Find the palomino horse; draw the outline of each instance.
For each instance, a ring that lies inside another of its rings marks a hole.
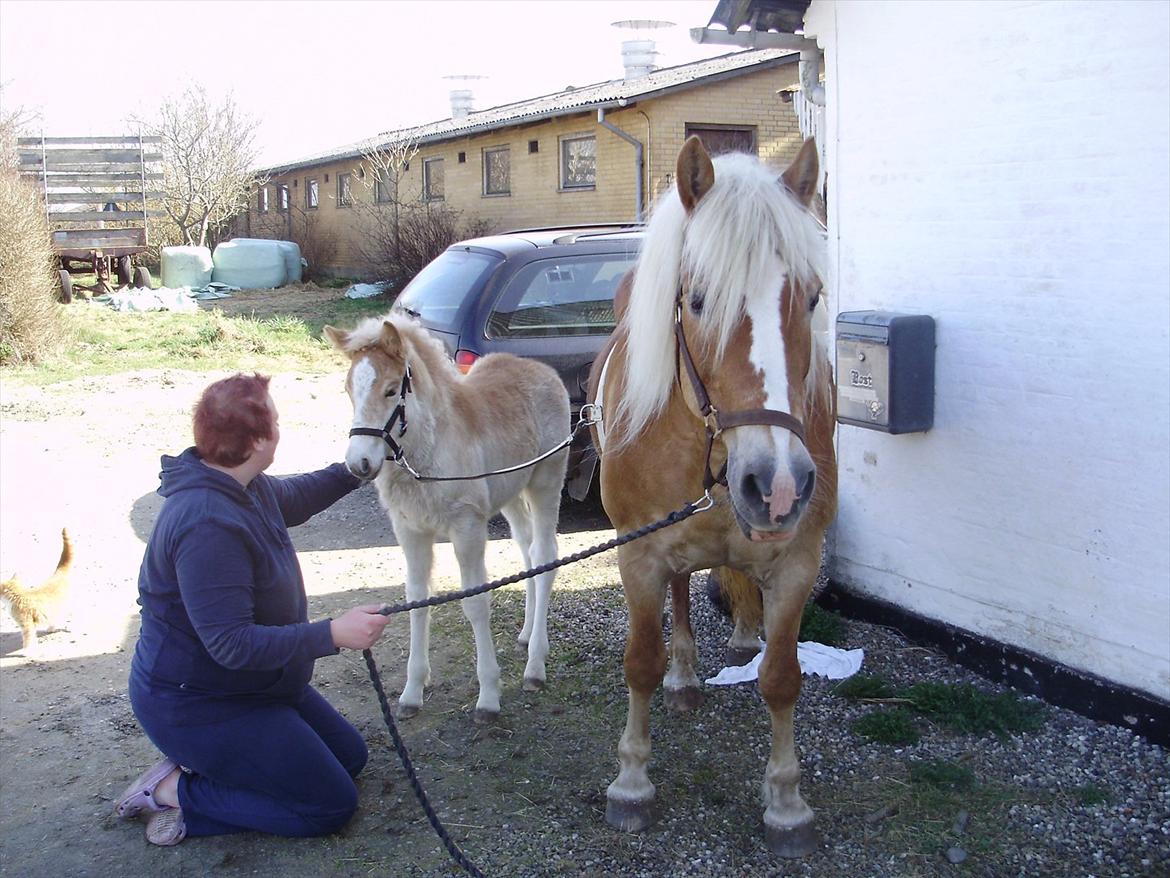
[[[711,160],[696,137],[683,146],[677,162],[677,188],[661,198],[647,227],[640,259],[627,286],[628,303],[608,347],[595,362],[590,400],[601,403],[605,415],[593,438],[601,453],[601,488],[604,507],[619,534],[629,531],[696,500],[711,483],[716,508],[619,549],[619,567],[630,616],[624,665],[629,692],[628,719],[618,747],[620,772],[607,791],[607,821],[631,832],[648,826],[655,789],[646,771],[650,753],[649,700],[665,674],[666,705],[686,710],[699,704],[695,646],[689,623],[689,574],[723,564],[746,575],[762,592],[767,645],[759,673],[759,688],[771,714],[773,742],[764,777],[765,835],[772,850],[792,857],[812,851],[817,842],[812,812],[801,797],[792,723],[794,705],[802,682],[795,646],[801,612],[817,576],[825,530],[835,512],[834,393],[828,357],[810,327],[821,289],[823,241],[818,223],[808,211],[817,178],[816,150],[810,140],[780,178],[749,155],[727,155]],[[672,588],[674,613],[669,675],[661,625],[667,584]]]
[[[460,566],[462,589],[487,581],[484,559],[488,520],[499,511],[506,517],[527,569],[557,558],[556,530],[568,451],[562,450],[525,469],[474,480],[419,482],[385,454],[388,448],[424,476],[468,476],[506,468],[540,456],[569,435],[570,413],[567,392],[557,373],[546,365],[505,354],[485,355],[465,377],[447,357],[442,344],[405,317],[369,318],[350,332],[325,327],[326,336],[352,360],[345,384],[355,411],[346,458],[348,469],[360,478],[374,481],[406,560],[406,599],[417,600],[428,596],[434,541],[449,537]],[[460,602],[475,637],[479,693],[474,716],[477,722],[494,721],[500,710],[499,669],[490,627],[490,597],[485,593]],[[554,573],[547,572],[527,581],[524,622],[518,641],[528,649],[523,688],[531,691],[545,686],[548,648],[547,613]],[[429,679],[429,608],[410,610],[410,643],[406,683],[398,702],[398,716],[410,717],[419,711]]]

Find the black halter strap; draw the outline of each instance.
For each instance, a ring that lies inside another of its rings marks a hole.
[[[390,449],[393,460],[398,461],[403,458],[404,450],[392,434],[396,425],[398,426],[397,437],[401,438],[407,430],[406,399],[412,388],[411,381],[411,370],[407,363],[402,379],[398,396],[398,401],[385,424],[381,429],[366,427],[352,427],[349,432],[349,437],[360,436],[370,436],[382,439]]]
[[[764,408],[740,410],[722,413],[712,404],[708,393],[699,375],[688,346],[682,324],[682,303],[681,294],[676,304],[675,332],[679,357],[691,384],[707,433],[704,487],[707,491],[716,484],[726,485],[726,461],[717,475],[712,472],[710,462],[714,441],[724,430],[749,425],[777,426],[787,430],[799,439],[802,444],[807,444],[803,424],[790,413]]]

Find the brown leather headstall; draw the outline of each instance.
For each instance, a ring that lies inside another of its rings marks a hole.
[[[682,303],[681,295],[676,304],[675,332],[679,358],[689,378],[707,434],[704,487],[707,491],[716,484],[727,486],[726,475],[727,465],[725,461],[718,474],[713,474],[710,465],[711,455],[715,439],[725,430],[748,425],[776,426],[787,430],[797,437],[803,444],[807,444],[803,424],[790,413],[763,408],[721,412],[712,403],[695,365],[688,346],[682,324]]]

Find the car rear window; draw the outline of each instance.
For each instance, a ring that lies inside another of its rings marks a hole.
[[[434,259],[409,283],[396,300],[393,310],[406,312],[431,328],[456,331],[459,308],[473,294],[478,294],[489,274],[502,261],[500,257],[469,250],[447,250]]]
[[[536,261],[527,265],[513,277],[499,298],[488,320],[487,333],[489,338],[607,335],[615,328],[613,298],[622,277],[635,264],[637,253],[625,253],[570,256]]]

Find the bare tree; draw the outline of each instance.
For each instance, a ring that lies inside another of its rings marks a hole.
[[[405,174],[409,171],[411,160],[418,154],[419,146],[417,138],[409,136],[381,144],[370,142],[362,150],[362,159],[371,172],[367,175],[359,178],[370,193],[374,211],[383,214],[381,224],[389,233],[389,243],[392,249],[388,255],[397,263],[401,255],[401,231],[403,207],[402,188]]]
[[[160,149],[163,156],[162,206],[175,225],[184,243],[205,246],[211,230],[230,219],[246,207],[251,189],[256,182],[254,167],[256,156],[254,137],[258,122],[240,110],[229,94],[218,104],[213,104],[201,86],[193,86],[180,95],[166,98],[156,114],[146,119],[131,118],[145,133],[163,138]]]

